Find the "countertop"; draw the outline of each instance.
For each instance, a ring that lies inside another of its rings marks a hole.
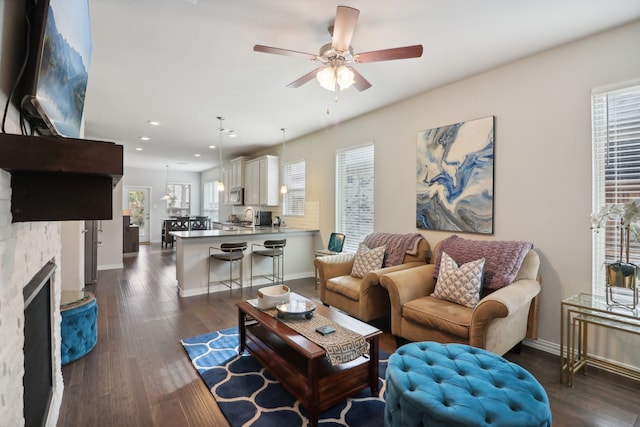
[[[280,235],[285,234],[302,233],[317,232],[320,230],[314,229],[307,229],[283,227],[263,227],[257,226],[254,230],[250,228],[239,228],[236,230],[222,230],[218,229],[206,230],[178,231],[171,231],[170,234],[178,238],[190,239],[195,238],[204,238],[230,236],[245,235],[245,236],[258,235],[271,235],[276,234]]]

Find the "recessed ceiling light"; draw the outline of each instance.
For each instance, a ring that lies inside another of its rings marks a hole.
[[[150,137],[146,136],[140,136],[139,139],[143,141],[149,141],[150,139]]]
[[[195,157],[199,157],[202,156],[198,153],[194,154]]]
[[[143,151],[143,148],[139,147],[136,147],[135,150],[138,151]]]
[[[208,148],[213,149],[217,148],[216,147],[215,145],[209,145]]]
[[[149,120],[146,122],[150,125],[154,126],[158,126],[162,123],[161,122],[153,120]]]

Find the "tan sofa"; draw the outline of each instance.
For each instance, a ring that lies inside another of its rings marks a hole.
[[[314,262],[319,274],[319,280],[320,300],[325,304],[339,309],[365,322],[378,318],[389,317],[390,313],[390,306],[388,292],[379,285],[380,277],[384,274],[419,266],[426,265],[427,258],[429,253],[429,245],[427,239],[421,239],[418,246],[416,255],[404,254],[403,264],[383,268],[369,272],[362,278],[351,276],[355,255],[351,253],[340,254],[326,257],[316,258]]]
[[[496,290],[481,298],[475,308],[469,308],[462,305],[430,296],[434,291],[436,280],[433,276],[435,265],[430,264],[402,271],[387,273],[381,279],[381,284],[388,292],[391,304],[391,329],[395,336],[411,341],[435,341],[443,343],[462,343],[489,350],[501,356],[526,338],[537,338],[538,295],[541,288],[538,273],[540,263],[539,256],[533,249],[529,249],[524,258],[513,283]]]

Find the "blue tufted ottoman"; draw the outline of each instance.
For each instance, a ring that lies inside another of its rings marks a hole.
[[[95,297],[92,293],[88,292],[63,291],[61,303],[61,364],[64,365],[76,360],[85,355],[95,347],[97,340],[97,316],[98,310]]]
[[[409,427],[414,426],[474,426],[506,426],[510,427],[541,426],[551,426],[552,417],[546,392],[534,377],[523,368],[491,352],[462,344],[442,344],[434,342],[417,342],[402,346],[390,356],[386,372],[385,409],[385,426]]]

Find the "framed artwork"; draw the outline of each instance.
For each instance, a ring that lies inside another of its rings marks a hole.
[[[453,231],[487,234],[493,234],[494,146],[494,115],[483,118],[449,125],[418,132],[417,137],[417,153],[416,222],[417,228],[434,230]]]

